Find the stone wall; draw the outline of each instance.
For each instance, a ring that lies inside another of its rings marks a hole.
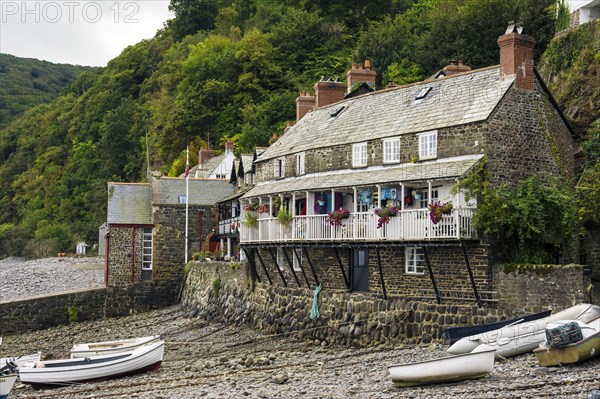
[[[498,307],[506,309],[506,313],[516,316],[531,312],[535,312],[547,309],[563,309],[584,302],[590,302],[590,297],[587,288],[590,280],[583,276],[583,267],[579,265],[495,265],[493,269],[494,284],[497,292]]]
[[[112,286],[125,287],[134,282],[141,280],[143,226],[135,226],[127,225],[121,226],[112,224],[107,241],[108,249],[108,258],[106,262],[108,269],[108,278],[107,285]]]
[[[96,320],[108,317],[117,317],[164,307],[176,304],[181,290],[181,283],[170,281],[146,281],[137,283],[128,287],[115,287],[74,291],[10,302],[0,302],[0,334],[11,334],[29,330],[39,330],[76,321]]]
[[[470,124],[442,129],[438,129],[438,159],[450,157],[476,154],[482,152],[481,145],[486,124],[480,123]],[[309,150],[305,152],[305,174],[345,169],[352,169],[352,144],[337,145]],[[418,133],[400,135],[400,163],[409,163],[415,157],[419,157],[418,142]],[[381,138],[367,141],[367,166],[383,165],[383,146]],[[274,179],[273,160],[271,159],[257,164],[257,181],[268,181]],[[292,154],[285,157],[285,177],[291,177],[296,175],[296,156]]]
[[[592,289],[591,287],[592,295],[592,303],[600,305],[600,228],[593,228],[591,225],[586,231],[587,233],[584,238],[582,247],[585,260],[585,264],[591,267],[591,279]]]
[[[314,247],[308,246],[303,250],[296,248],[301,254],[304,273],[300,270],[295,272],[301,286],[299,286],[292,273],[292,268],[286,261],[281,271],[276,265],[271,254],[276,255],[276,248],[258,250],[260,257],[251,252],[249,256],[255,261],[257,272],[262,282],[268,282],[267,273],[275,285],[284,286],[284,280],[288,287],[307,287],[306,279],[313,288],[316,283],[306,252],[313,264],[318,280],[324,287],[340,290],[348,290],[344,274],[352,286],[352,250],[346,247],[338,247],[339,261],[333,247]],[[426,271],[422,274],[410,274],[405,272],[406,246],[379,245],[373,246],[366,244],[361,249],[368,248],[368,292],[383,296],[384,290],[388,296],[401,296],[405,298],[435,298],[435,293],[430,275]],[[451,246],[440,246],[432,245],[426,247],[432,271],[438,290],[444,298],[458,297],[475,299],[462,248],[457,245]],[[487,245],[467,245],[467,255],[477,289],[481,291],[490,291],[492,286],[487,258]],[[290,260],[294,258],[292,247],[282,247]],[[384,282],[382,286],[377,251],[381,260],[381,271]]]
[[[355,293],[325,287],[318,297],[320,317],[313,321],[310,316],[314,292],[313,288],[286,287],[264,283],[253,283],[248,266],[245,262],[236,271],[229,267],[227,263],[203,262],[194,264],[187,278],[181,304],[188,310],[190,315],[230,323],[245,324],[267,334],[289,333],[293,336],[302,339],[318,340],[322,343],[333,343],[349,345],[406,344],[429,343],[440,338],[446,326],[493,322],[506,317],[496,309],[476,306],[468,303],[451,303],[439,305],[431,302],[396,298],[385,300],[380,295]]]

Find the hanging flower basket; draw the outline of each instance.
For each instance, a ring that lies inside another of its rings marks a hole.
[[[335,211],[329,212],[325,220],[331,225],[335,226],[339,226],[343,225],[342,220],[343,219],[348,219],[350,215],[350,211],[348,209],[344,209],[340,208],[340,209]]]
[[[259,213],[265,213],[269,211],[269,207],[267,204],[249,203],[244,205],[244,210],[247,211],[253,211]]]
[[[398,207],[391,206],[387,206],[384,208],[376,208],[374,212],[375,214],[379,216],[378,221],[377,228],[381,228],[383,225],[388,223],[390,218],[395,217],[398,213],[399,210]]]
[[[258,226],[258,218],[256,214],[252,212],[247,212],[245,215],[245,219],[243,223],[247,228],[251,228],[251,229],[259,227]]]
[[[433,203],[428,206],[430,213],[430,218],[433,224],[439,223],[443,216],[443,215],[447,215],[451,213],[453,206],[451,202],[441,203],[441,201],[436,201],[438,202]]]

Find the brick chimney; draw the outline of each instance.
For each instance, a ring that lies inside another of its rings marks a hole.
[[[311,111],[315,108],[315,96],[312,96],[302,90],[296,100],[296,121],[300,120],[305,114]]]
[[[358,83],[366,83],[370,87],[374,89],[375,88],[376,72],[373,70],[371,70],[371,65],[370,60],[366,59],[364,63],[364,69],[362,64],[358,64],[354,63],[351,68],[347,73],[347,89],[348,93],[352,90],[353,86]]]
[[[228,138],[225,144],[225,153],[233,153],[234,149],[234,144],[232,140]]]
[[[454,61],[456,60],[451,60],[450,64],[443,68],[443,69],[445,76],[449,76],[464,72],[470,71],[471,69],[472,68],[464,64],[462,60]]]
[[[536,42],[534,38],[527,35],[521,34],[523,27],[519,24],[510,23],[504,35],[500,36],[497,42],[500,48],[500,74],[501,78],[515,78],[515,87],[532,90],[534,87],[534,50]]]
[[[331,81],[325,81],[321,80],[315,84],[314,88],[315,92],[315,108],[321,107],[335,103],[344,99],[345,91],[345,85],[343,82]]]
[[[199,152],[199,166],[201,166],[208,160],[214,157],[216,155],[215,154],[214,150],[205,148],[202,148]]]

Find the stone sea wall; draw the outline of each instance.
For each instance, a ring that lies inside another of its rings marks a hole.
[[[440,304],[430,301],[408,300],[391,296],[386,300],[379,294],[350,293],[344,290],[324,288],[318,298],[319,318],[313,321],[310,317],[314,293],[313,289],[284,287],[280,285],[253,282],[248,268],[243,264],[230,267],[228,263],[212,262],[197,262],[189,272],[182,297],[182,304],[191,315],[227,323],[244,324],[259,330],[264,334],[292,334],[299,338],[316,340],[320,342],[363,346],[383,344],[424,344],[440,340],[446,327],[488,323],[547,309],[561,310],[578,303],[588,301],[585,290],[586,283],[579,265],[560,266],[518,267],[498,266],[493,270],[499,301],[478,306],[474,303],[445,300]]]
[[[175,305],[181,285],[174,282],[158,281],[156,282],[141,282],[125,288],[112,287],[72,291],[8,302],[0,302],[0,334],[11,334],[31,330],[39,330],[76,321],[98,320],[107,317],[118,317],[165,307]]]
[[[410,301],[392,297],[385,300],[379,295],[362,294],[324,288],[318,298],[319,318],[313,321],[310,317],[313,301],[314,289],[292,288],[253,282],[250,277],[249,270],[244,263],[234,270],[225,263],[201,262],[194,265],[188,275],[181,303],[191,315],[224,322],[248,325],[266,334],[290,333],[301,339],[317,340],[324,344],[332,343],[361,346],[384,344],[419,344],[440,340],[444,329],[449,326],[493,322],[506,317],[496,309],[477,306],[471,303],[451,303],[439,305],[431,302]]]

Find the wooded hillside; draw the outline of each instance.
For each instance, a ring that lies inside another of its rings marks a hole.
[[[73,239],[97,242],[97,229],[106,219],[107,181],[143,181],[148,159],[151,169],[175,175],[183,171],[186,145],[192,154],[205,144],[222,150],[225,138],[233,138],[237,151],[252,151],[253,147],[267,145],[273,133],[281,133],[288,122],[295,119],[295,99],[300,89],[310,91],[314,83],[322,77],[343,79],[351,64],[369,58],[377,74],[379,88],[391,80],[404,84],[420,80],[449,63],[450,59],[461,59],[473,68],[498,64],[498,48],[496,41],[511,20],[523,21],[525,32],[536,37],[539,57],[556,31],[554,0],[409,0],[361,1],[171,0],[171,6],[177,17],[153,38],[127,48],[104,68],[85,72],[69,85],[53,102],[35,107],[0,131],[0,177],[5,184],[0,185],[0,255],[39,252],[44,248],[72,250]],[[598,62],[597,53],[587,61]]]

